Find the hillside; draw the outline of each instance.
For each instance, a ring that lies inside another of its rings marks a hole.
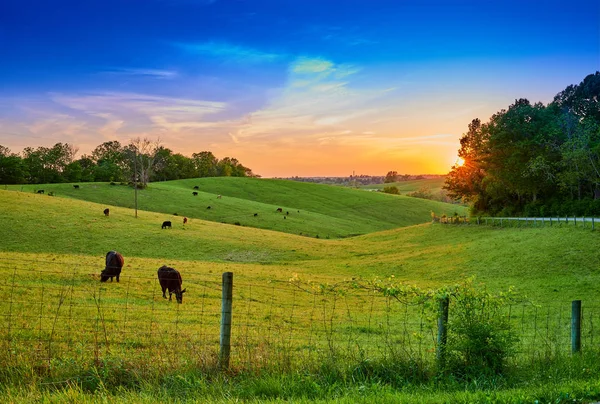
[[[56,262],[58,269],[67,263],[100,268],[104,254],[111,249],[117,249],[124,254],[128,266],[150,269],[169,263],[204,274],[234,271],[242,278],[287,279],[294,274],[305,280],[337,281],[358,276],[366,278],[395,276],[396,280],[426,287],[434,287],[459,282],[472,275],[492,289],[504,290],[511,285],[538,301],[568,301],[578,298],[591,299],[600,292],[600,251],[588,247],[598,243],[599,233],[578,228],[494,228],[482,226],[418,225],[339,240],[328,240],[193,219],[185,227],[180,223],[174,224],[173,229],[161,230],[160,224],[166,215],[153,212],[139,211],[137,220],[132,210],[111,206],[111,216],[105,217],[101,211],[105,205],[28,193],[0,191],[0,227],[4,229],[0,247],[4,262],[18,262],[22,259]]]
[[[466,207],[431,201],[325,185],[279,180],[248,178],[219,177],[151,183],[147,189],[138,191],[138,209],[161,213],[164,220],[181,221],[173,214],[211,221],[272,230],[288,233],[323,238],[341,238],[429,222],[431,210],[440,215],[466,214]],[[17,186],[8,187],[9,190],[17,190],[33,194],[36,189],[44,189],[46,193],[53,192],[56,198],[73,198],[107,205],[134,208],[134,192],[131,187],[104,183],[84,183],[77,190],[70,184],[56,184]],[[195,186],[199,187],[197,196],[192,195]],[[275,212],[279,208],[283,209],[281,213]]]
[[[440,177],[438,178],[433,178],[418,180],[401,181],[397,182],[381,184],[374,184],[362,186],[361,189],[374,190],[383,190],[384,187],[391,186],[396,186],[399,190],[402,195],[419,190],[420,188],[425,187],[429,189],[434,196],[439,195],[442,190],[445,181],[445,177]]]

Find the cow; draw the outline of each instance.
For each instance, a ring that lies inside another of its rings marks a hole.
[[[289,215],[289,211],[288,212],[287,210],[286,215]]]
[[[211,209],[211,208],[210,204],[209,207],[208,205],[206,209]]]
[[[199,188],[199,186],[194,186],[193,189],[198,190]]]
[[[74,189],[78,189],[81,187],[78,185],[73,185]]]
[[[171,221],[164,221],[162,224],[161,229],[172,228],[172,224]]]
[[[103,212],[105,216],[107,216],[108,218],[109,214],[109,208],[106,208]]]
[[[159,282],[162,290],[163,296],[166,300],[166,291],[168,288],[169,294],[169,301],[171,301],[173,292],[176,296],[176,300],[180,305],[182,303],[182,299],[183,293],[185,293],[187,289],[181,289],[182,282],[182,278],[180,274],[176,269],[164,265],[159,268],[157,273]]]
[[[111,283],[114,276],[116,277],[116,281],[119,282],[119,278],[124,262],[123,256],[119,253],[115,251],[109,251],[106,255],[106,264],[105,269],[101,272],[100,281],[105,283],[110,277]]]
[[[38,190],[35,192],[38,194],[44,194],[44,190],[42,189]]]
[[[282,208],[277,208],[276,212],[283,212]]]
[[[258,215],[258,213],[254,213],[254,217],[257,217]]]
[[[222,197],[222,195],[219,195],[218,194],[217,199],[221,199]]]
[[[186,217],[183,218],[183,222],[184,226],[188,221],[188,218]]]
[[[49,191],[47,195],[50,196],[54,196],[54,192],[50,191],[50,193]]]
[[[195,191],[191,194],[193,194],[193,196],[197,196],[198,194],[199,193]]]

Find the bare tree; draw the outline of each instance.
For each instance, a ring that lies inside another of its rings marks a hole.
[[[147,138],[142,138],[138,137],[131,140],[127,148],[131,171],[134,175],[134,180],[141,182],[141,187],[145,188],[147,185],[154,170],[155,160],[161,144],[160,138],[157,138],[155,142]]]

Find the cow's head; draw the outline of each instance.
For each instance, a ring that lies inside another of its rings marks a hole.
[[[180,289],[175,291],[176,299],[179,304],[183,303],[182,302],[183,293],[187,292],[186,291],[186,289],[180,290]]]
[[[107,275],[106,270],[103,270],[100,275],[100,280],[101,282],[105,282],[110,278],[108,274]]]

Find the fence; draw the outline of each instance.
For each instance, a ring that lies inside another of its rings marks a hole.
[[[399,357],[434,362],[445,337],[438,333],[437,319],[427,315],[424,305],[398,300],[352,282],[326,287],[266,279],[258,280],[240,276],[229,290],[223,290],[219,275],[184,273],[184,285],[188,290],[182,303],[164,301],[155,274],[139,277],[122,274],[120,283],[99,283],[97,275],[88,273],[89,268],[76,267],[63,271],[47,271],[25,265],[15,266],[0,264],[0,271],[5,274],[0,281],[2,327],[0,333],[6,363],[26,363],[47,368],[66,361],[89,363],[117,357],[133,361],[145,361],[153,366],[215,365],[251,368],[280,366],[291,367],[317,363],[330,356],[343,360]],[[522,360],[569,353],[573,350],[588,349],[598,342],[599,307],[584,303],[577,315],[579,327],[572,340],[572,319],[570,307],[564,304],[534,305],[525,303],[508,306],[504,314],[518,333],[519,341],[515,359]],[[448,316],[452,321],[452,301]]]
[[[467,224],[474,223],[478,225],[486,225],[504,227],[522,227],[569,226],[584,228],[588,228],[594,230],[597,223],[599,223],[599,219],[594,217],[558,217],[483,217],[451,216],[450,217],[434,218],[434,222],[438,221],[445,224]]]

